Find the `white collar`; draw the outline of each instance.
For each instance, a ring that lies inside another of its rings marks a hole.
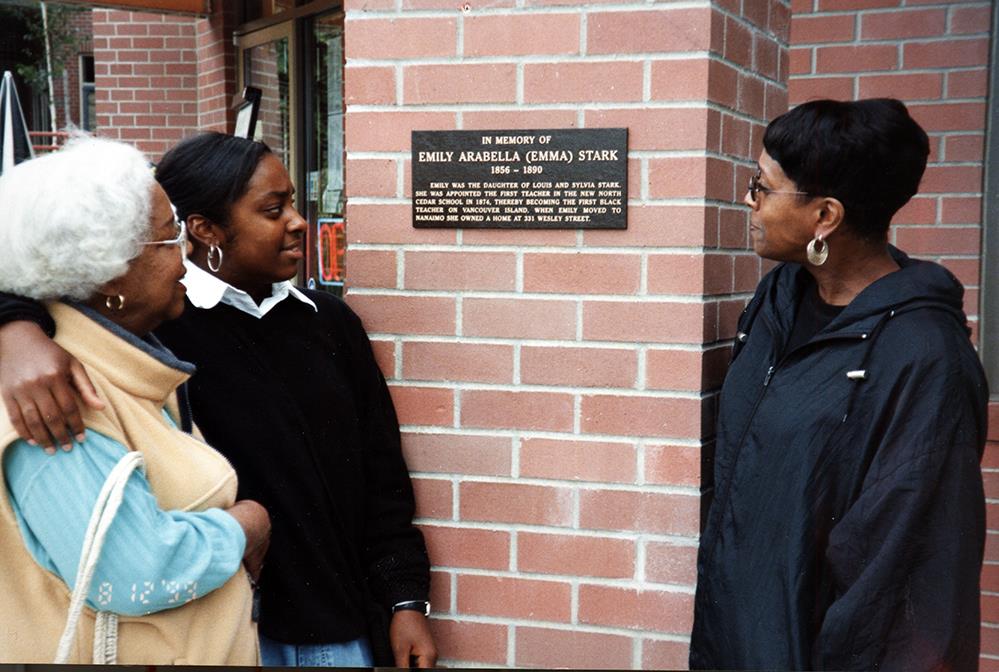
[[[186,273],[182,281],[187,290],[187,296],[194,306],[204,309],[211,309],[221,302],[255,317],[261,318],[274,307],[287,298],[292,297],[310,306],[318,312],[316,304],[288,281],[273,283],[271,296],[264,299],[259,306],[246,292],[232,286],[188,261],[185,261]]]

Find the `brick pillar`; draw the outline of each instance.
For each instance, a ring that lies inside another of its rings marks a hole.
[[[457,7],[449,0],[347,0],[346,21],[348,301],[365,320],[404,427],[404,446],[417,491],[418,512],[434,564],[434,629],[447,664],[638,668],[685,667],[691,622],[699,517],[702,451],[710,451],[716,397],[738,314],[760,277],[761,263],[748,247],[748,218],[740,200],[767,120],[786,109],[786,44],[790,14],[786,1],[706,2],[697,7],[619,5],[613,0],[593,7],[509,0]],[[417,230],[411,227],[410,138],[411,130],[604,127],[629,128],[629,202],[627,231]]]

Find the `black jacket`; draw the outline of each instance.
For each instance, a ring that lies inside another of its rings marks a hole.
[[[813,279],[800,265],[780,264],[764,278],[742,317],[732,362],[721,393],[715,460],[713,496],[698,554],[698,578],[690,658],[691,669],[722,669],[977,670],[979,642],[979,579],[985,539],[985,512],[980,460],[986,437],[988,391],[984,373],[968,337],[960,283],[936,263],[912,260],[891,248],[902,269],[873,283],[806,344],[784,353],[800,296]]]

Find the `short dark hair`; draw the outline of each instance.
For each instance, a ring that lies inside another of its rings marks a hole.
[[[228,226],[231,207],[246,191],[248,183],[262,158],[272,152],[264,143],[215,132],[205,132],[184,140],[166,153],[156,167],[156,178],[176,208],[181,219],[185,219],[192,214],[200,214],[223,227]]]
[[[805,103],[774,119],[766,129],[763,140],[764,148],[800,190],[814,196],[831,196],[841,201],[845,209],[845,222],[858,237],[874,242],[883,241],[892,217],[916,193],[925,168],[930,149],[927,134],[911,116],[903,103],[895,99],[882,98],[853,101],[816,100]]]

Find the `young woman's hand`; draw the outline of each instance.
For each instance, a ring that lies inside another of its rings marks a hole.
[[[251,578],[255,581],[259,579],[265,555],[269,547],[271,531],[271,523],[268,512],[262,505],[253,500],[246,499],[238,501],[225,511],[233,516],[243,529],[246,537],[246,545],[243,557],[243,563]]]
[[[390,627],[390,643],[394,654],[396,667],[403,668],[431,668],[435,667],[438,655],[429,626],[428,620],[421,612],[410,610],[398,610],[392,616]]]
[[[51,454],[55,452],[54,445],[60,445],[66,451],[72,449],[72,437],[82,438],[85,429],[76,393],[88,406],[100,411],[104,406],[82,365],[61,347],[52,341],[38,325],[29,321],[16,321],[0,326],[0,393],[15,430],[26,440],[42,446]]]

